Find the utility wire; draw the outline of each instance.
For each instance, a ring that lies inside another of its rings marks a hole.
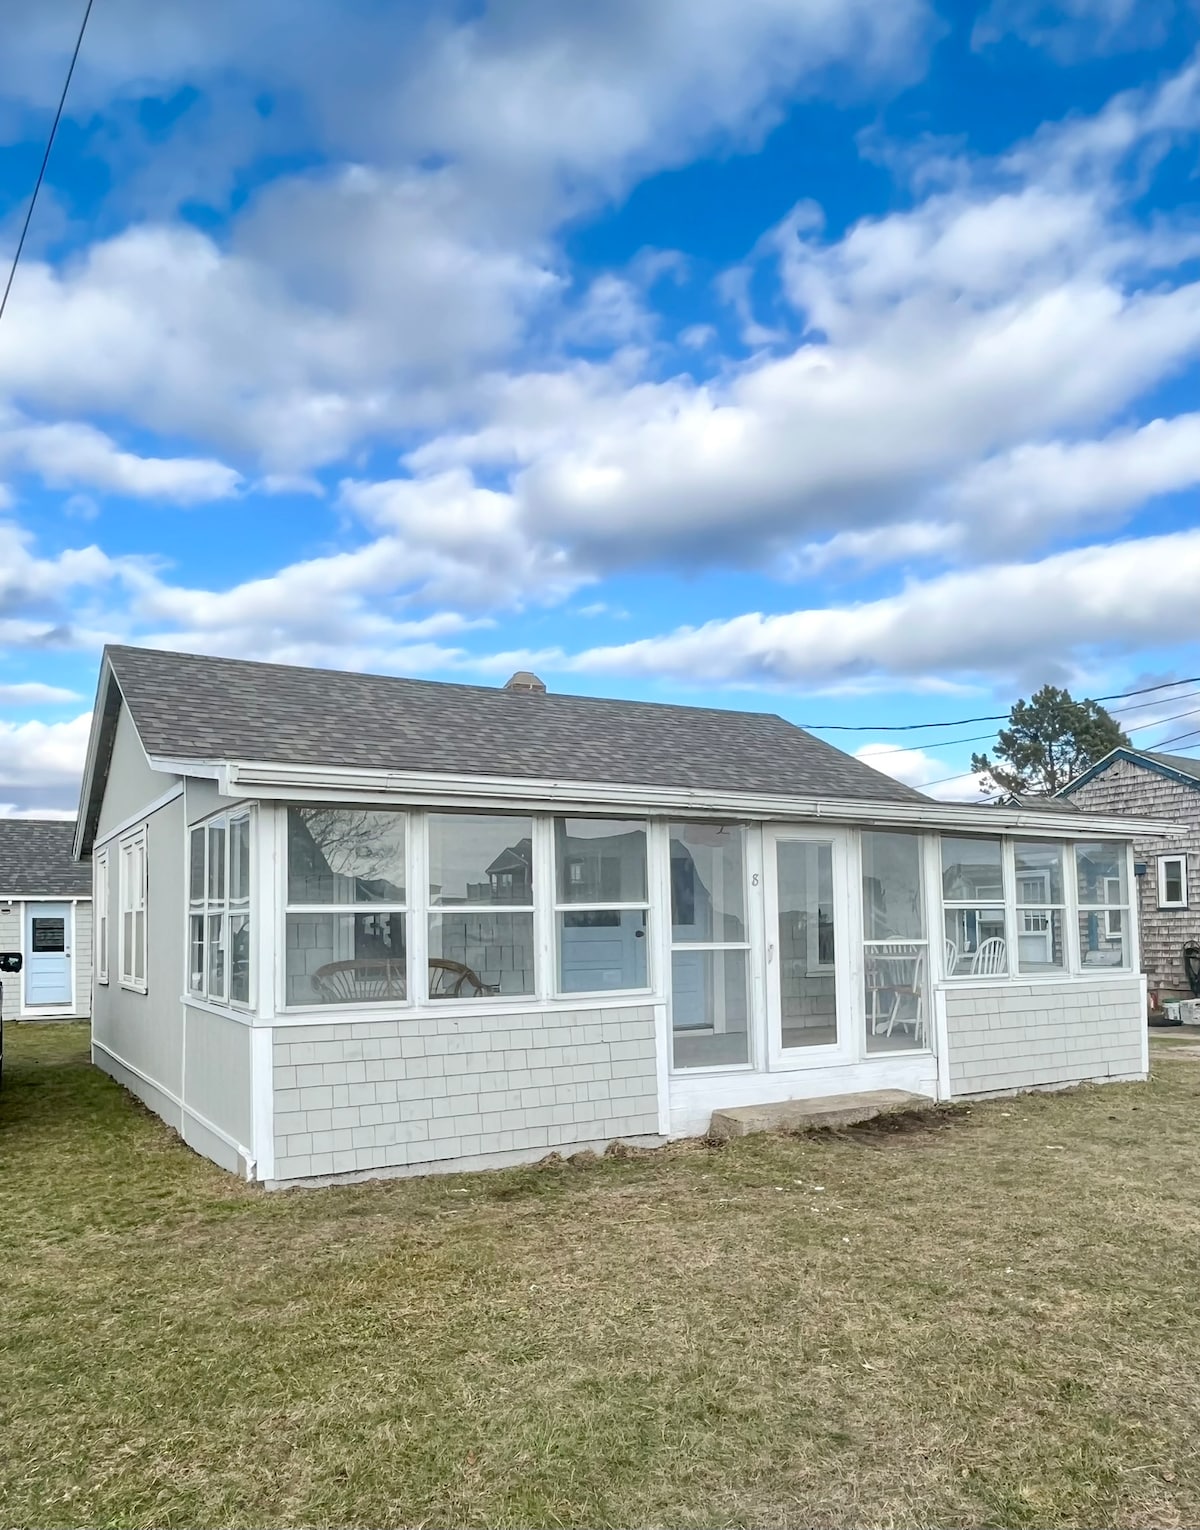
[[[37,177],[0,302],[0,320],[3,317],[29,229],[37,199],[43,183],[52,148],[63,113],[70,85],[94,1],[86,0],[86,4],[55,116],[46,145]]]
[[[984,722],[1008,721],[1011,714],[1005,713],[925,723],[913,723],[901,725],[837,725],[799,724],[803,728],[812,731],[899,732],[950,728]],[[1200,684],[1200,675],[1103,696],[1086,698],[1100,702],[1124,699],[1191,684]]]

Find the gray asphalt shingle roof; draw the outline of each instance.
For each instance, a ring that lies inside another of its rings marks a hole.
[[[74,821],[0,818],[0,897],[55,897],[70,898],[91,896],[91,870],[73,857]]]
[[[1195,779],[1200,784],[1200,760],[1188,757],[1154,751],[1139,751],[1154,761]]]
[[[910,803],[929,800],[776,715],[528,692],[287,666],[116,646],[106,653],[147,753],[182,759],[235,760],[719,790]]]

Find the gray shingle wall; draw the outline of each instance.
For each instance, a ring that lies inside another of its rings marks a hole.
[[[274,1033],[275,1177],[280,1180],[405,1167],[511,1152],[540,1153],[593,1141],[658,1134],[654,1009],[648,1005],[625,1008],[482,1016],[383,1019],[369,1022],[276,1028]]]
[[[1150,988],[1167,998],[1188,994],[1181,953],[1185,941],[1200,940],[1200,784],[1191,786],[1119,757],[1100,773],[1071,792],[1070,801],[1085,811],[1154,817],[1189,826],[1184,837],[1150,837],[1133,841],[1135,861],[1147,863],[1146,875],[1137,879],[1142,971],[1146,972]],[[1185,910],[1159,910],[1158,856],[1182,851],[1188,854],[1189,909]]]
[[[1145,1021],[1138,978],[1126,981],[1047,983],[946,991],[951,1095],[960,1096],[1135,1075],[1142,1070],[1141,1049]]]

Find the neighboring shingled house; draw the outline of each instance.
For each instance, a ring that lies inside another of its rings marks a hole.
[[[3,977],[2,1018],[6,1020],[44,1018],[87,1017],[91,1014],[92,970],[92,890],[90,869],[74,858],[75,822],[0,817],[0,951],[20,953],[24,961],[21,975]]]
[[[1186,943],[1200,941],[1200,760],[1119,746],[1062,790],[1059,797],[1085,811],[1165,819],[1185,827],[1186,833],[1165,841],[1159,836],[1134,837],[1142,968],[1157,1002],[1191,996],[1181,954]]]
[[[334,1176],[406,1173],[531,1161],[544,1154],[703,1133],[717,1110],[884,1090],[940,1099],[1023,1087],[1146,1076],[1145,987],[1138,973],[1129,840],[1155,825],[1053,810],[938,804],[773,715],[550,694],[530,675],[493,689],[113,647],[103,659],[81,802],[77,852],[94,862],[98,894],[113,911],[99,959],[92,1056],[205,1155],[269,1186]]]

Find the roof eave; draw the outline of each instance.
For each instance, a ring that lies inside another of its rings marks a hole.
[[[1153,773],[1200,791],[1200,778],[1174,768],[1153,757],[1151,753],[1141,751],[1123,745],[1116,747],[1073,780],[1060,789],[1055,795],[1065,797],[1100,774],[1117,759],[1125,760]]]
[[[736,793],[707,788],[649,786],[645,784],[404,771],[369,770],[263,761],[150,758],[153,768],[215,778],[221,794],[233,798],[312,800],[389,800],[398,805],[532,807],[542,804],[593,811],[598,807],[618,807],[644,812],[679,813],[785,820],[815,820],[872,826],[956,829],[986,834],[1008,829],[1059,837],[1129,838],[1134,835],[1179,834],[1182,827],[1160,820],[1081,814],[1075,808],[1060,813],[914,800],[891,801],[777,793]]]

